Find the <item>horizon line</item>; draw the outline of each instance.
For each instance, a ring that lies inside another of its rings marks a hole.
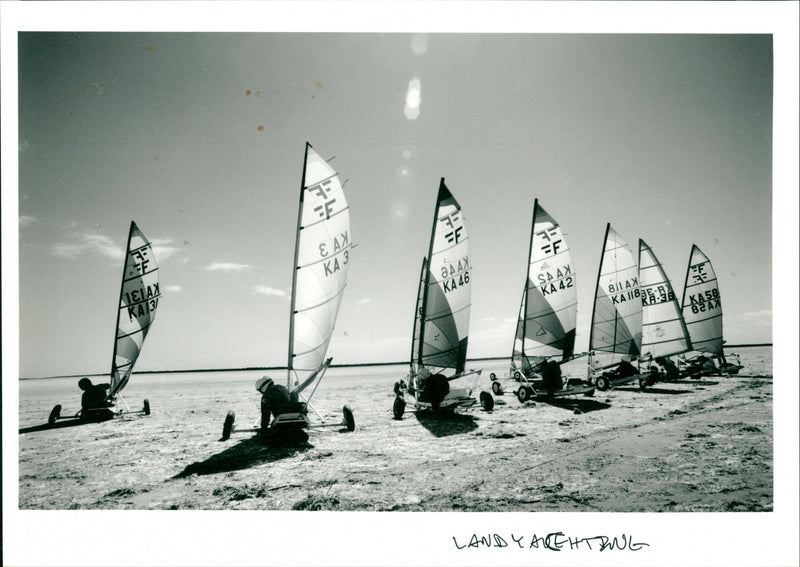
[[[136,372],[140,374],[196,373],[258,371],[274,371],[287,370],[287,366],[277,366],[259,367],[243,367],[184,369],[160,370],[143,370]],[[389,366],[409,364],[409,361],[393,361],[391,362],[371,362],[331,364],[330,368],[340,368],[374,366]],[[26,377],[19,377],[18,380],[32,380],[108,376],[109,372],[101,373],[85,373],[65,375]],[[744,343],[724,346],[728,348],[773,347],[773,342],[768,343]],[[512,358],[509,356],[491,356],[487,357],[468,358],[467,362],[502,360]],[[586,355],[588,351],[577,354]]]

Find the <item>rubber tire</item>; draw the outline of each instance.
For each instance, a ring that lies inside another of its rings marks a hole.
[[[482,408],[486,411],[492,411],[494,407],[494,399],[490,393],[486,391],[482,391],[479,397]]]
[[[519,371],[515,371],[513,377],[515,380],[520,381],[521,379],[521,375]]]
[[[235,412],[229,411],[226,416],[224,422],[222,436],[222,440],[224,441],[229,439],[233,430],[235,419]]]
[[[144,415],[150,415],[150,404],[148,399],[144,399],[143,406],[143,411]]]
[[[530,399],[531,396],[529,390],[525,387],[524,386],[519,388],[517,392],[517,397],[521,403],[525,403],[526,401]]]
[[[395,420],[401,420],[405,412],[405,408],[406,404],[405,400],[401,397],[396,397],[393,406],[393,415]]]
[[[53,425],[56,421],[60,417],[61,413],[62,405],[55,405],[51,411],[48,418],[48,424]]]
[[[595,381],[596,388],[601,391],[607,391],[610,385],[609,379],[604,376],[598,376]]]
[[[493,372],[491,372],[490,375],[490,379],[491,381],[495,381],[497,378],[496,374]]]
[[[353,432],[355,429],[355,421],[353,413],[349,406],[345,405],[343,408],[343,414],[346,426],[346,430],[349,432]]]
[[[495,395],[499,395],[498,396],[503,394],[503,390],[501,385],[500,383],[496,381],[492,383],[492,391]]]

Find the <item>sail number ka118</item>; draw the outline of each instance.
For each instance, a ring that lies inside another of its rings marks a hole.
[[[638,278],[634,278],[621,282],[614,282],[608,285],[608,291],[613,304],[617,304],[640,297],[640,290],[638,286]]]

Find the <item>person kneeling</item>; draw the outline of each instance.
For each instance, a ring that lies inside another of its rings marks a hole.
[[[262,394],[261,403],[261,435],[269,439],[277,441],[302,442],[308,439],[307,433],[303,429],[305,424],[293,423],[270,427],[271,417],[276,418],[281,414],[290,413],[298,413],[305,414],[307,410],[306,404],[300,403],[297,394],[290,393],[286,387],[275,383],[271,378],[264,376],[256,382],[256,389]]]
[[[114,418],[114,412],[109,409],[113,404],[108,399],[107,391],[111,386],[106,383],[94,385],[89,378],[85,377],[78,381],[78,387],[82,390],[80,419],[86,421],[104,421]]]

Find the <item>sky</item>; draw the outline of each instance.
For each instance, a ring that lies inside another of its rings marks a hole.
[[[696,243],[713,262],[722,295],[725,340],[730,344],[772,342],[772,38],[768,35],[419,34],[405,33],[27,33],[19,35],[19,266],[20,376],[25,377],[107,372],[110,368],[122,254],[131,219],[151,241],[159,263],[163,299],[137,365],[138,371],[285,365],[297,204],[306,140],[340,173],[350,206],[354,252],[348,283],[329,351],[337,364],[400,361],[408,359],[420,258],[426,253],[438,183],[442,176],[462,207],[470,237],[473,281],[469,358],[510,355],[526,265],[534,198],[561,224],[572,252],[579,292],[576,350],[585,350],[604,230],[608,221],[636,252],[641,237],[653,248],[680,296],[691,246]]]

